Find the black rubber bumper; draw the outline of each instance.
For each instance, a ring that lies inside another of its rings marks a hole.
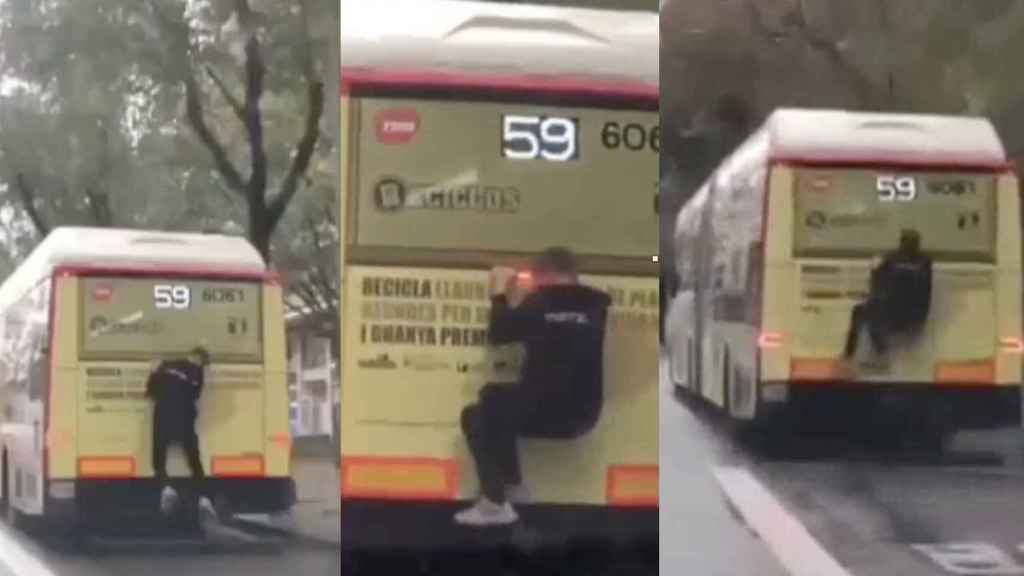
[[[468,503],[442,502],[404,502],[361,500],[344,500],[341,507],[342,547],[344,551],[362,551],[407,553],[419,551],[439,554],[504,549],[540,553],[572,547],[580,548],[592,546],[632,553],[657,553],[659,516],[657,508],[614,508],[598,506],[522,505],[515,507],[520,515],[520,523],[508,528],[471,529],[459,527],[453,521],[453,515]]]
[[[812,423],[845,426],[862,425],[866,422],[912,419],[939,422],[956,429],[989,429],[1019,426],[1021,422],[1021,387],[984,385],[939,386],[929,383],[848,384],[844,383],[788,383],[787,401],[780,403],[767,403],[763,406],[781,419]]]
[[[81,479],[75,481],[75,498],[65,500],[48,498],[46,504],[46,516],[53,518],[83,519],[156,513],[159,507],[160,486],[152,479],[123,480],[119,479]],[[264,478],[242,479],[208,478],[203,485],[203,491],[212,497],[219,495],[225,498],[233,512],[254,514],[280,512],[289,509],[296,501],[296,488],[292,478]],[[196,490],[189,480],[172,480],[172,484],[185,493]]]

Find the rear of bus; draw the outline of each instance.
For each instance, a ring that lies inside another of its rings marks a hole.
[[[566,49],[540,49],[574,27],[552,20],[557,9],[545,9],[526,20],[453,17],[463,3],[447,3],[427,20],[418,34],[451,26],[455,31],[430,51],[432,60],[499,57],[458,43],[487,41],[488,51],[521,64],[524,74],[486,73],[484,65],[465,65],[474,72],[435,73],[355,66],[361,51],[343,47],[342,141],[342,209],[347,228],[343,258],[341,405],[343,551],[372,549],[433,551],[471,545],[455,527],[452,514],[478,496],[478,480],[460,428],[460,414],[488,381],[516,384],[522,351],[487,346],[488,270],[493,265],[525,266],[531,256],[554,244],[572,248],[579,256],[584,282],[609,292],[613,299],[606,342],[605,406],[597,427],[577,440],[523,440],[519,447],[529,503],[519,506],[524,522],[545,538],[605,537],[656,544],[658,514],[658,295],[656,190],[659,135],[656,85],[637,80],[596,80],[539,73],[565,56],[591,60],[592,39],[577,39]],[[656,61],[657,16],[643,20]],[[607,35],[622,21],[604,15]],[[397,37],[389,55],[408,54]],[[483,10],[513,10],[479,3]],[[355,45],[356,29],[346,38]]]
[[[802,415],[842,414],[862,399],[870,409],[885,401],[916,425],[941,431],[1008,425],[1019,421],[1022,347],[1020,203],[1017,178],[1008,170],[997,135],[988,122],[982,119],[842,114],[797,112],[796,126],[813,121],[834,134],[814,144],[786,141],[801,138],[791,127],[775,127],[776,152],[769,182],[761,356],[762,398],[798,405],[805,399],[815,400]],[[923,249],[934,261],[930,312],[922,331],[916,335],[891,335],[887,362],[875,359],[866,328],[861,332],[857,354],[849,363],[841,360],[854,305],[867,298],[870,274],[882,254],[895,250],[902,229],[919,231]],[[826,409],[818,400],[834,399],[839,403]],[[786,124],[784,113],[774,120]]]
[[[82,520],[98,519],[117,512],[155,511],[158,491],[152,476],[152,402],[143,395],[152,360],[183,357],[193,347],[202,345],[212,354],[198,408],[197,432],[209,490],[236,512],[268,513],[289,509],[295,498],[290,472],[290,453],[281,286],[271,274],[253,271],[232,272],[199,265],[191,267],[125,266],[113,267],[70,266],[58,268],[53,278],[52,339],[53,358],[47,432],[47,513],[77,512]],[[168,471],[173,480],[190,475],[182,453],[173,446],[168,455]]]

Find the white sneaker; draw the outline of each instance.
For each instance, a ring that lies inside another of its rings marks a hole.
[[[529,494],[525,485],[520,483],[521,484],[511,484],[506,487],[506,497],[508,501],[517,504],[529,503]]]
[[[170,486],[165,486],[161,493],[160,500],[160,509],[165,514],[170,514],[177,506],[179,499],[177,492]]]
[[[502,526],[513,524],[517,522],[519,518],[516,512],[509,502],[497,504],[482,496],[473,506],[457,513],[454,518],[455,522],[461,525],[477,527]]]
[[[198,500],[198,509],[201,520],[205,523],[214,522],[218,520],[218,514],[210,499],[204,496]]]

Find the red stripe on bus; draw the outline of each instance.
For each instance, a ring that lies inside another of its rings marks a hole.
[[[279,275],[272,271],[234,270],[218,267],[178,266],[115,266],[66,265],[55,268],[55,274],[61,276],[123,276],[134,277],[201,276],[228,279],[258,280],[270,283],[278,283]]]
[[[1011,171],[1012,165],[1006,161],[994,162],[989,159],[955,155],[930,155],[926,154],[897,156],[848,155],[838,151],[834,152],[826,151],[812,156],[790,156],[770,155],[769,162],[794,167],[816,167],[858,169],[926,169],[939,171],[962,172],[1004,173]]]
[[[443,87],[481,89],[500,91],[526,91],[551,94],[575,94],[622,98],[633,98],[654,101],[659,100],[659,86],[637,82],[618,82],[566,76],[514,75],[491,75],[422,71],[400,70],[384,71],[361,67],[341,68],[341,94],[348,94],[354,85],[376,87],[407,88],[420,88]]]

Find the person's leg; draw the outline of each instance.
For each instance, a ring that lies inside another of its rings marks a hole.
[[[500,467],[493,446],[491,423],[487,421],[480,405],[471,405],[462,412],[462,426],[470,453],[475,463],[480,484],[480,489],[483,496],[492,502],[499,503],[504,502],[504,487]]]
[[[182,444],[191,473],[193,481],[196,485],[196,493],[200,495],[204,495],[202,483],[205,479],[205,475],[200,454],[198,437],[194,430],[186,431]]]
[[[167,435],[162,426],[156,424],[153,426],[152,437],[153,442],[152,449],[152,461],[154,472],[154,476],[157,482],[158,486],[162,488],[168,485],[168,479],[166,469],[166,462],[168,442]]]
[[[517,485],[522,483],[517,443],[522,423],[522,409],[519,389],[511,386],[489,384],[482,389],[480,395],[483,418],[490,425],[492,439],[490,449],[493,453],[500,473],[503,486]]]
[[[857,349],[860,333],[865,320],[865,316],[867,307],[866,303],[861,303],[854,306],[851,315],[850,327],[848,333],[844,353],[847,358],[853,357]]]
[[[182,444],[191,473],[193,492],[193,497],[198,511],[209,519],[219,516],[210,499],[211,495],[206,485],[206,479],[199,447],[199,440],[193,425],[186,430],[184,436]]]
[[[482,498],[473,506],[457,513],[454,518],[457,523],[469,526],[483,526],[511,524],[518,520],[518,515],[505,500],[505,488],[500,459],[496,458],[493,436],[493,423],[488,421],[484,415],[480,405],[474,403],[463,410],[461,422],[469,450],[477,468]]]
[[[874,300],[868,303],[864,314],[872,346],[876,354],[883,355],[887,353],[888,349],[888,336],[886,312],[885,307],[882,302]]]

